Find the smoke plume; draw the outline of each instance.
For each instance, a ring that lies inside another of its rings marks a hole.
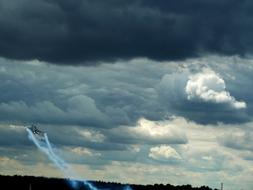
[[[54,164],[58,168],[63,172],[65,178],[77,178],[78,176],[70,166],[62,159],[57,155],[54,152],[50,142],[46,133],[44,133],[44,140],[45,142],[42,141],[37,139],[31,130],[27,128],[28,136],[29,139],[35,144],[37,148],[45,154],[47,155],[47,156]],[[100,190],[95,187],[89,182],[85,180],[83,180],[82,183],[91,190]],[[77,185],[76,181],[70,179],[70,184],[74,189]]]

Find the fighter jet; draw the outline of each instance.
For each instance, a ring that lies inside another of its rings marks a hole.
[[[37,135],[42,136],[46,133],[38,129],[37,128],[33,123],[31,126],[32,127],[28,127],[33,133],[33,134]]]

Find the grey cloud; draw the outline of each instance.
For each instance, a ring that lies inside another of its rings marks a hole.
[[[22,126],[13,127],[8,125],[0,125],[0,147],[18,147],[22,148],[22,146],[27,146],[30,144],[28,138],[27,140],[27,135],[24,127]],[[7,137],[9,138],[6,138]]]
[[[7,113],[5,118],[2,114],[3,120],[14,121],[18,119],[28,122],[34,121],[53,124],[62,123],[84,125],[96,125],[112,127],[124,124],[132,124],[142,116],[152,119],[158,119],[160,114],[163,110],[157,104],[157,92],[153,87],[159,79],[158,77],[167,71],[158,68],[159,74],[151,74],[154,67],[153,63],[148,60],[138,60],[128,63],[134,66],[139,65],[137,70],[126,66],[120,63],[115,67],[104,65],[99,68],[87,68],[82,67],[78,68],[69,67],[65,68],[51,65],[49,71],[46,64],[36,65],[36,62],[23,62],[23,64],[15,63],[2,59],[2,66],[3,70],[0,76],[3,83],[0,84],[0,90],[6,93],[0,94],[2,110]],[[147,76],[140,76],[144,69]],[[148,63],[149,67],[143,67]],[[134,79],[138,76],[138,80]],[[19,110],[14,108],[16,106]]]
[[[224,135],[219,138],[219,142],[224,146],[234,149],[241,150],[248,150],[253,151],[253,135],[252,131],[250,131],[244,130],[246,131],[235,132],[227,134]]]
[[[126,63],[118,62],[114,64],[103,64],[98,67],[60,67],[52,65],[49,66],[44,63],[35,61],[27,62],[13,62],[5,59],[1,59],[1,81],[0,88],[1,92],[6,92],[0,94],[2,114],[2,121],[7,121],[11,122],[19,120],[23,122],[34,122],[52,124],[81,125],[91,127],[109,128],[121,125],[134,125],[139,118],[143,117],[150,120],[160,120],[172,115],[178,115],[204,124],[221,122],[228,123],[240,123],[249,121],[251,117],[252,104],[250,86],[252,68],[249,67],[253,64],[244,59],[239,59],[243,64],[233,62],[234,58],[226,57],[207,57],[207,58],[188,60],[184,62],[169,62],[169,66],[166,62],[156,62],[145,59],[139,59],[130,61]],[[242,110],[233,109],[226,103],[218,103],[199,101],[188,101],[185,89],[189,76],[193,74],[201,71],[201,66],[210,67],[223,78],[226,84],[226,90],[238,101],[243,100],[247,104],[247,108]],[[182,71],[178,64],[185,65]],[[232,75],[236,79],[231,79]],[[240,85],[240,91],[237,90]],[[232,69],[236,66],[236,70]]]
[[[53,103],[49,101],[38,102],[33,105],[27,105],[24,101],[15,102],[1,103],[0,108],[1,120],[4,121],[12,122],[13,120],[22,122],[23,121],[31,123],[33,122],[35,123],[56,124],[60,124],[64,125],[67,124],[86,125],[105,126],[102,122],[106,120],[106,116],[101,113],[96,107],[93,100],[91,98],[81,95],[83,96],[78,96],[70,98],[67,102],[67,106],[66,110],[62,109],[58,107]]]
[[[222,152],[221,149],[213,150],[215,149],[208,149],[207,147],[208,151],[198,151],[194,153],[187,154],[187,153],[182,155],[184,155],[185,162],[183,162],[184,166],[189,169],[188,170],[200,172],[205,172],[210,171],[214,172],[223,171],[225,170],[234,173],[238,172],[238,173],[242,172],[243,168],[240,164],[236,163],[233,163],[233,158],[225,153]]]
[[[6,157],[10,159],[16,160],[22,164],[27,165],[35,165],[39,162],[48,163],[48,159],[42,154],[39,152],[35,154],[33,153],[37,151],[37,150],[35,147],[31,146],[29,147],[25,146],[19,147],[21,146],[17,146],[13,147],[0,147],[0,157],[2,156]]]
[[[251,21],[252,17],[251,13],[252,2],[248,0],[240,1],[230,1],[226,0],[214,1],[210,1],[194,0],[191,4],[188,0],[181,1],[180,6],[176,0],[166,2],[162,1],[132,0],[127,3],[123,0],[117,1],[112,0],[104,2],[99,0],[87,0],[83,1],[79,0],[72,2],[65,0],[57,0],[53,1],[43,0],[35,1],[29,0],[13,1],[3,0],[0,5],[0,45],[0,55],[7,58],[28,60],[35,59],[62,64],[95,64],[99,61],[122,59],[128,59],[138,57],[147,57],[152,59],[161,60],[181,59],[199,56],[204,53],[214,53],[226,55],[243,55],[252,54]]]

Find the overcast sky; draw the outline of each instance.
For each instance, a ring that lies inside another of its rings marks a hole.
[[[2,0],[0,4],[0,161],[0,174],[10,175],[63,176],[29,140],[22,125],[37,124],[41,130],[46,131],[51,141],[57,148],[58,153],[78,171],[83,178],[92,179],[143,184],[152,183],[191,184],[195,186],[206,185],[217,189],[222,181],[227,189],[236,190],[241,188],[248,190],[253,189],[253,93],[252,89],[253,73],[253,39],[251,35],[253,30],[251,9],[253,5],[252,1],[205,0],[179,1],[142,0],[118,1],[80,0],[73,1],[61,0],[41,0],[37,1],[25,0],[14,1]]]

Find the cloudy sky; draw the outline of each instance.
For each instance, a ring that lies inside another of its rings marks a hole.
[[[190,0],[173,1],[131,0],[127,1],[119,0],[78,0],[74,1],[60,0],[51,1],[47,0],[0,0],[0,173],[6,175],[26,175],[63,177],[62,175],[44,155],[38,151],[28,139],[27,134],[22,125],[36,124],[47,133],[51,141],[57,148],[57,153],[74,167],[82,177],[89,179],[145,184],[160,183],[206,185],[217,189],[222,181],[226,189],[236,190],[240,189],[249,190],[253,189],[253,94],[252,88],[253,74],[253,47],[252,2],[248,0],[239,1],[227,0]]]

